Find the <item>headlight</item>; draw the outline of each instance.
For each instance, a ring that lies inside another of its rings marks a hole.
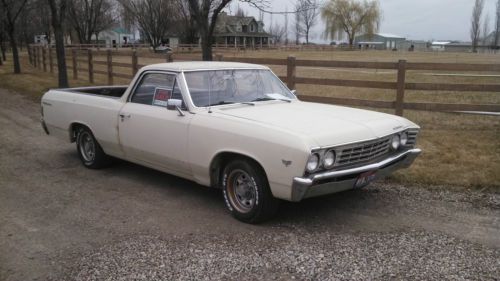
[[[404,146],[406,145],[408,140],[408,136],[407,132],[403,132],[400,137],[400,143],[403,147]]]
[[[307,163],[306,168],[308,172],[312,172],[318,168],[319,164],[319,155],[316,153],[314,153],[310,155],[308,160]]]
[[[324,168],[328,169],[332,168],[335,162],[336,155],[334,150],[329,150],[325,155],[323,160],[323,164]]]
[[[399,148],[400,144],[400,139],[399,135],[394,135],[391,140],[391,147],[393,150],[397,150]]]

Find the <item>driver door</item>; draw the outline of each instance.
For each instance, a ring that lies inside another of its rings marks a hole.
[[[122,108],[119,115],[119,134],[121,145],[127,159],[147,166],[181,176],[190,176],[190,166],[187,160],[188,128],[192,117],[191,113],[180,116],[176,110],[168,110],[166,106],[167,100],[171,98],[183,99],[177,83],[176,74],[163,72],[145,72],[132,92],[128,101]]]

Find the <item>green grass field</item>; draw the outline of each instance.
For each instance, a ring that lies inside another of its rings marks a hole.
[[[397,173],[391,177],[390,181],[428,185],[442,185],[454,188],[474,188],[500,191],[500,116],[488,116],[453,113],[441,113],[406,110],[404,116],[423,127],[417,144],[424,152],[411,168]],[[289,55],[294,55],[299,59],[338,60],[394,62],[404,58],[410,62],[486,63],[500,63],[500,54],[416,53],[381,51],[314,51],[290,53],[281,51],[248,51],[246,52],[225,52],[224,56],[272,58],[285,58]],[[0,87],[12,89],[31,96],[36,101],[48,89],[56,86],[56,76],[33,68],[28,63],[26,54],[23,54],[23,75],[13,75],[10,61],[0,68]],[[500,84],[500,73],[453,73],[449,71],[408,71],[406,80],[410,82],[445,83]],[[485,103],[500,104],[500,93],[466,92],[406,91],[405,101],[445,102],[450,103]],[[296,76],[305,77],[312,77],[382,81],[396,81],[396,72],[392,70],[360,69],[327,69],[298,67]],[[395,90],[388,90],[308,85],[299,85],[297,87],[299,95],[313,95],[385,100],[391,101],[395,99]],[[70,80],[71,86],[88,86],[87,73],[79,73],[79,80]],[[139,64],[147,64],[165,62],[163,58],[141,58],[139,53]],[[95,85],[107,85],[107,78],[103,75],[95,75]],[[130,63],[130,56],[115,56],[113,61]],[[279,75],[285,75],[286,71],[284,66],[270,67]],[[115,67],[113,71],[127,74],[131,74],[131,68]],[[452,76],[455,74],[486,74],[490,77]],[[128,84],[128,79],[114,78],[114,84]],[[95,64],[94,68],[104,70],[105,66]],[[104,56],[96,56],[96,60],[105,61]],[[378,110],[392,114],[394,110]],[[194,58],[198,58],[200,54],[190,54]],[[130,54],[129,49],[124,54]]]

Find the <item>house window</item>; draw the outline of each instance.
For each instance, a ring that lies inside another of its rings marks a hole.
[[[255,27],[252,23],[251,25],[251,32],[254,32],[255,31]]]
[[[248,32],[248,26],[247,25],[244,25],[242,26],[243,32]]]

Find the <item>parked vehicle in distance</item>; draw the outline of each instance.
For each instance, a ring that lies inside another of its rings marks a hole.
[[[161,44],[163,45],[160,45],[154,48],[154,52],[157,53],[168,53],[173,51],[171,47]]]
[[[141,69],[127,88],[123,86],[92,87],[49,90],[42,98],[42,124],[46,133],[74,142],[83,165],[94,170],[108,165],[110,156],[129,161],[194,181],[202,185],[222,189],[227,208],[235,218],[248,223],[256,223],[272,217],[281,200],[298,201],[307,198],[362,187],[399,169],[409,167],[421,151],[415,147],[419,127],[406,119],[393,115],[339,106],[302,102],[290,91],[268,67],[251,64],[220,62],[180,62],[150,65]]]

